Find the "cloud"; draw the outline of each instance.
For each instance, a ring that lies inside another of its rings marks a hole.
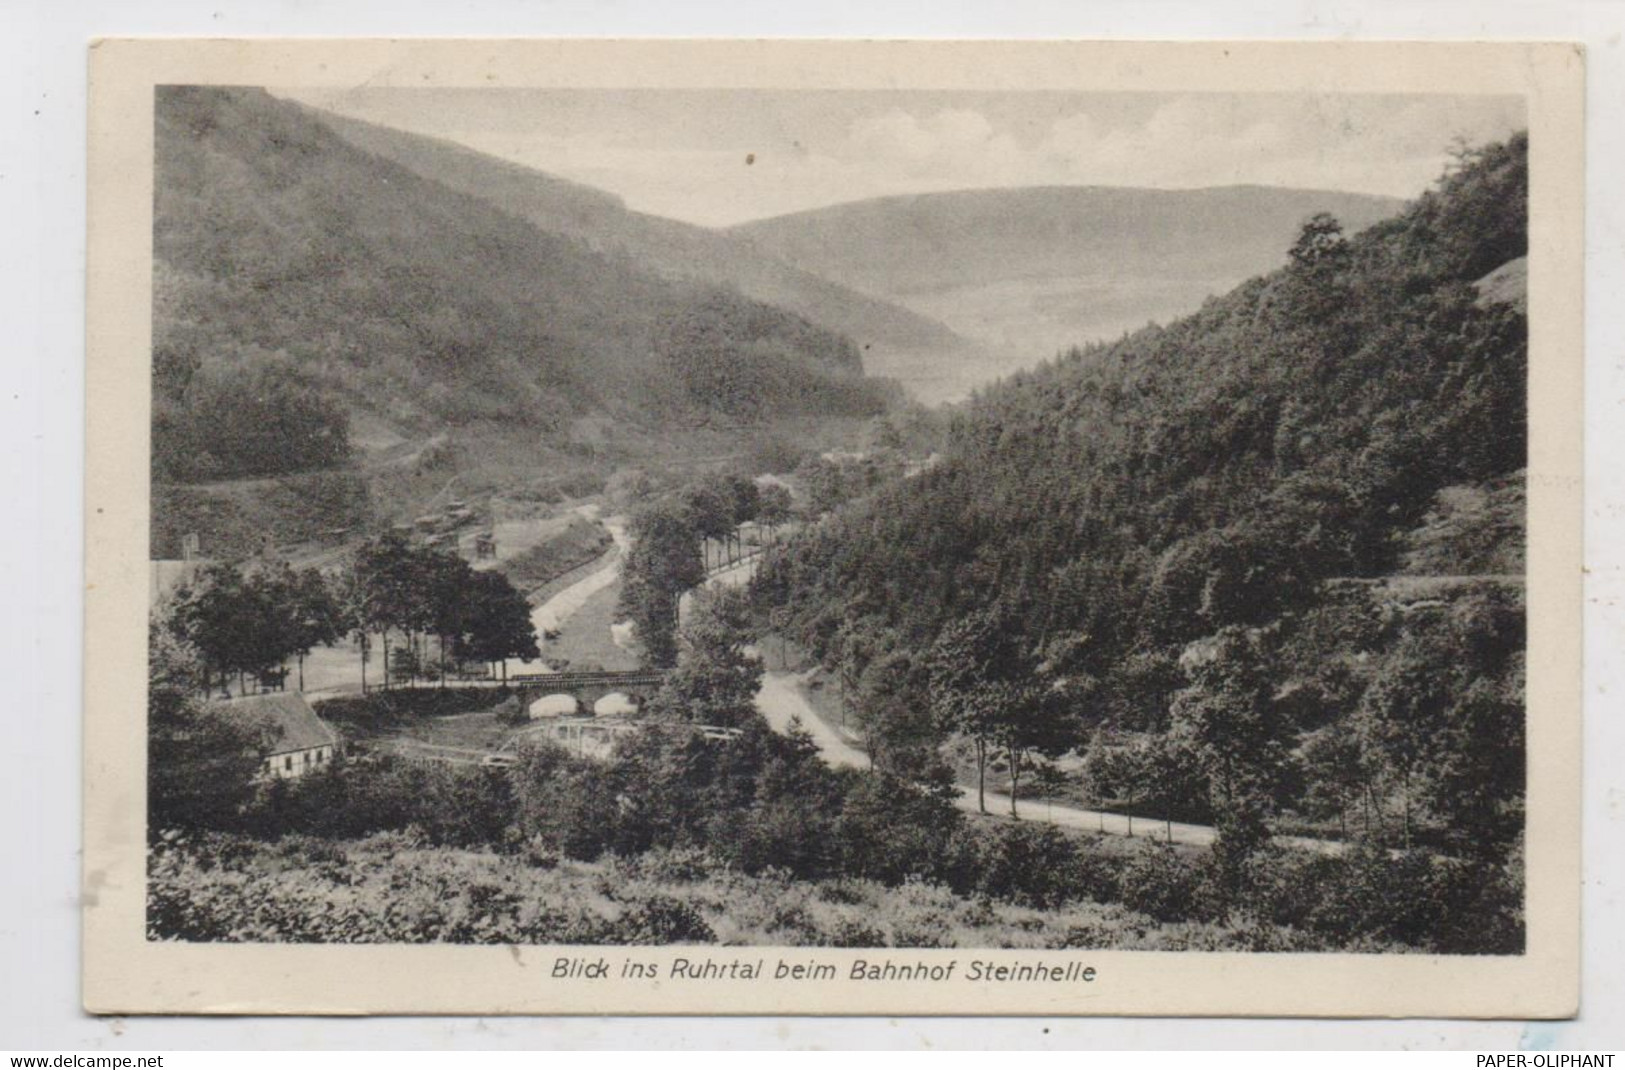
[[[884,173],[934,181],[967,182],[1006,179],[1018,173],[1023,154],[1011,136],[998,132],[982,113],[965,109],[945,109],[922,118],[895,108],[876,116],[860,118],[852,123],[845,141],[836,147],[834,157],[849,164],[865,164]]]
[[[1441,171],[1454,138],[1477,142],[1504,137],[1524,122],[1521,102],[1504,98],[1435,98],[1401,102],[1375,97],[1277,97],[1185,96],[1166,102],[1140,124],[1109,126],[1082,112],[1058,119],[1035,151],[1034,170],[1047,169],[1057,180],[1118,185],[1177,186],[1248,184],[1304,186],[1408,196],[1421,192]]]
[[[958,108],[916,112],[897,107],[855,119],[823,162],[832,179],[838,173],[861,187],[899,193],[985,186],[1064,184],[1182,187],[1245,184],[1313,187],[1406,196],[1420,192],[1441,172],[1454,137],[1479,142],[1505,136],[1523,123],[1521,103],[1503,98],[1410,98],[1204,95],[1170,97],[1146,113],[1126,118],[1112,102],[1062,113],[1023,145],[978,110]]]
[[[611,93],[589,99],[500,101],[477,94],[433,99],[434,107],[407,93],[358,96],[303,94],[311,103],[404,128],[418,130],[617,193],[634,209],[714,226],[875,196],[968,188],[1058,184],[1187,187],[1239,184],[1283,185],[1414,197],[1440,175],[1456,136],[1475,144],[1504,137],[1525,123],[1519,98],[1266,94],[1189,94],[1151,98],[1134,94],[1091,94],[1027,105],[1015,93],[953,99],[917,93],[855,95],[835,104],[827,98],[760,97],[750,93],[623,100]]]

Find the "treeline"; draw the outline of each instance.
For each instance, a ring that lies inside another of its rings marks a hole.
[[[1521,562],[1520,486],[1525,458],[1526,322],[1517,307],[1484,301],[1472,283],[1526,251],[1527,140],[1523,136],[1465,153],[1433,189],[1398,217],[1350,238],[1327,216],[1306,223],[1283,269],[1245,284],[1180,321],[1076,352],[986,390],[955,418],[941,464],[858,495],[768,563],[755,585],[760,611],[855,686],[872,753],[901,772],[928,767],[955,736],[1017,780],[1038,756],[1079,749],[1090,753],[1088,795],[1218,824],[1232,891],[1243,886],[1245,861],[1286,820],[1348,829],[1392,846],[1423,844],[1493,858],[1509,857],[1523,824],[1523,595],[1515,577],[1473,574]],[[1454,509],[1463,496],[1488,496],[1494,508]]]
[[[534,659],[540,654],[526,598],[497,570],[477,571],[455,553],[417,545],[391,532],[363,542],[343,569],[331,576],[312,569],[295,571],[285,563],[212,564],[176,591],[163,616],[162,627],[197,653],[196,688],[206,694],[226,691],[235,676],[240,694],[247,693],[246,678],[252,676],[260,686],[282,687],[286,661],[297,658],[302,686],[303,660],[313,649],[353,637],[361,653],[361,682],[367,687],[366,662],[375,635],[386,654],[387,670],[379,685],[431,676],[441,679],[471,662],[486,666],[513,658]]]
[[[1498,860],[1440,861],[1424,853],[1361,849],[1336,857],[1262,848],[1228,869],[1225,857],[1069,835],[1033,821],[998,825],[968,819],[955,807],[950,779],[830,768],[805,732],[774,733],[752,706],[762,667],[747,648],[751,625],[742,596],[724,592],[704,599],[684,633],[680,662],[650,705],[646,724],[603,761],[580,759],[551,744],[527,745],[513,768],[422,766],[377,753],[342,759],[295,780],[254,780],[259,741],[252,725],[220,717],[188,690],[187,649],[155,632],[153,661],[152,862],[148,920],[155,939],[234,939],[246,908],[239,895],[188,878],[195,868],[231,870],[253,845],[196,836],[209,830],[282,845],[291,861],[342,883],[347,843],[382,833],[401,833],[413,846],[487,850],[547,871],[566,859],[684,869],[687,879],[730,871],[782,880],[941,886],[962,899],[987,899],[1056,912],[1081,903],[1120,904],[1160,922],[1213,923],[1249,948],[1280,950],[1415,948],[1454,953],[1506,953],[1522,941],[1514,871]],[[462,936],[447,936],[431,911],[405,918],[394,909],[349,918],[336,930],[321,910],[252,918],[251,927],[287,939],[362,939],[383,927],[400,939],[479,939],[500,929],[501,903],[486,903]],[[881,941],[865,932],[799,932],[800,943]],[[712,939],[704,925],[666,930],[660,942]],[[714,724],[736,729],[725,739],[698,729]],[[1112,941],[1122,934],[1078,934],[1079,941]]]

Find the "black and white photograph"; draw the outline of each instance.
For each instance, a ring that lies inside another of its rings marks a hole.
[[[571,949],[531,966],[561,983],[828,981],[1042,983],[1052,999],[1094,983],[1099,952],[1238,953],[1276,960],[1522,959],[1530,950],[1531,514],[1531,233],[1531,108],[1526,92],[1269,89],[786,87],[234,82],[215,77],[152,87],[151,120],[150,314],[142,420],[146,593],[144,744],[141,940],[150,945],[478,946]]]

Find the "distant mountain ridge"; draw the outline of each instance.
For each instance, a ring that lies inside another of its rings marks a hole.
[[[1101,186],[1043,186],[1006,189],[979,189],[873,198],[736,225],[728,230],[806,270],[844,276],[868,292],[903,294],[994,280],[1083,274],[1101,267],[1098,257],[1110,253],[1114,270],[1155,271],[1168,276],[1206,278],[1217,272],[1256,272],[1277,263],[1302,220],[1319,211],[1331,212],[1351,233],[1396,213],[1404,204],[1400,199],[1331,191],[1253,186],[1236,186],[1175,190]]]
[[[967,370],[979,382],[1035,363],[1075,345],[1119,335],[1151,321],[1166,322],[1249,278],[1279,266],[1300,223],[1315,212],[1330,211],[1352,233],[1393,215],[1403,206],[1397,199],[1339,192],[1250,186],[1173,190],[1094,186],[1046,186],[889,196],[843,204],[736,225],[727,232],[801,269],[840,279],[855,288],[936,318],[999,353],[996,367]]]

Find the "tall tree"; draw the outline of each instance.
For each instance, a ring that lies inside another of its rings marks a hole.
[[[648,663],[660,668],[670,668],[677,660],[676,628],[681,594],[705,581],[705,567],[700,555],[698,536],[687,508],[664,500],[638,511],[631,523],[632,544],[624,564],[620,612],[633,622]]]
[[[474,571],[468,576],[466,609],[460,614],[459,623],[463,630],[453,642],[459,657],[501,664],[502,680],[506,685],[506,661],[513,658],[529,661],[539,657],[540,651],[528,601],[503,574],[496,570]]]
[[[399,631],[404,640],[424,617],[423,574],[419,554],[405,536],[391,531],[368,541],[355,550],[352,566],[354,575],[353,604],[359,627],[379,633],[385,658],[385,684],[390,682],[390,632]]]
[[[1192,685],[1176,695],[1172,712],[1174,738],[1194,753],[1209,786],[1219,835],[1213,848],[1230,891],[1239,891],[1244,862],[1270,837],[1268,818],[1278,802],[1287,764],[1289,727],[1275,702],[1257,637],[1246,629],[1229,628],[1188,652],[1183,663]]]
[[[687,486],[680,491],[681,506],[687,525],[701,541],[702,566],[708,571],[713,567],[708,550],[711,540],[724,541],[734,530],[734,502],[726,481],[719,477],[711,477]]]
[[[1017,817],[1017,798],[1023,764],[1029,752],[1056,754],[1076,742],[1078,723],[1055,694],[1051,681],[1038,670],[1037,659],[1023,645],[1024,638],[1008,608],[996,605],[992,610],[976,612],[949,626],[934,645],[930,659],[931,701],[944,725],[971,740],[976,756],[979,810],[986,813],[985,782],[989,755],[994,748],[1005,751],[1012,779],[1011,812]]]
[[[668,673],[651,705],[651,713],[679,720],[729,727],[742,725],[756,717],[754,698],[762,682],[763,668],[760,657],[748,649],[753,637],[743,594],[725,589],[696,595],[690,619],[682,630],[681,652],[676,667]]]
[[[788,488],[778,482],[769,482],[762,486],[759,492],[758,519],[767,531],[769,542],[775,542],[776,529],[790,518],[793,500]]]

